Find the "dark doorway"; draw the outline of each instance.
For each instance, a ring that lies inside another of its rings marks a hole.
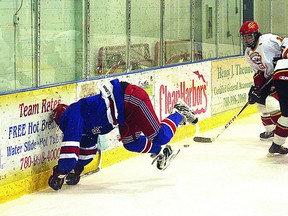
[[[254,19],[254,1],[252,0],[243,0],[243,22],[247,21],[251,21],[249,20],[253,21]]]

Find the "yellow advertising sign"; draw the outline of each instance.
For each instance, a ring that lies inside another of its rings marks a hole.
[[[213,103],[212,110],[212,115],[213,115],[236,108],[247,102],[248,98],[247,94],[248,94],[249,89],[253,83],[253,71],[243,57],[238,57],[236,58],[232,58],[214,61],[212,61],[212,68],[211,72],[212,82],[212,99]]]
[[[63,103],[69,104],[75,100],[75,85],[70,84],[62,86],[25,92],[14,94],[1,96],[1,105],[0,109],[1,115],[1,134],[0,157],[0,186],[4,185],[47,170],[51,169],[51,167],[58,159],[62,137],[62,133],[50,117],[51,112],[58,104]]]

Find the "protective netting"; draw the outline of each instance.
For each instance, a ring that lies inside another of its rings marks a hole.
[[[107,46],[99,48],[98,58],[98,62],[97,73],[101,75],[105,74],[120,73],[129,70],[145,69],[154,65],[154,61],[151,58],[149,47],[149,45],[145,43],[141,44],[134,44],[130,45],[129,54],[129,58],[130,62],[128,67],[126,63],[127,59],[126,50],[126,46]]]
[[[155,66],[161,66],[160,58],[161,60],[160,42],[156,42],[152,47],[154,52],[152,58],[151,56],[149,44],[145,43],[135,44],[130,45],[129,52],[129,64],[126,63],[127,59],[127,48],[125,45],[121,46],[104,46],[99,49],[98,58],[98,64],[96,74],[101,75],[116,73],[120,73],[126,71],[130,71],[148,68]],[[202,59],[202,51],[201,47],[194,46],[193,51],[193,58],[191,58],[191,41],[187,40],[180,40],[176,41],[164,41],[164,49],[163,64],[165,65],[174,64],[196,60]]]

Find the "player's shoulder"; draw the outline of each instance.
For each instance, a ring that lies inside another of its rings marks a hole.
[[[271,33],[265,33],[267,34],[262,34],[259,38],[260,41],[268,41],[277,37],[277,36]]]
[[[277,35],[270,33],[266,34],[264,34],[260,36],[258,44],[263,47],[267,49],[269,49],[273,47],[274,50],[276,45],[277,49],[278,49],[279,45],[281,42],[282,41],[280,37]]]
[[[265,42],[263,43],[267,42],[272,41],[277,41],[282,38],[282,37],[275,34],[269,33],[265,34],[264,34],[260,36],[259,41],[261,42]]]

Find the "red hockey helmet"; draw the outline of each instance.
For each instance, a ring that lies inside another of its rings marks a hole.
[[[52,112],[52,118],[58,126],[60,123],[60,121],[61,117],[65,111],[68,106],[69,105],[63,104],[58,104],[54,110]]]
[[[253,48],[255,47],[257,42],[260,35],[259,31],[258,33],[259,28],[257,23],[253,21],[248,21],[244,22],[240,29],[240,33],[242,38],[243,44],[244,44],[248,47],[252,47]]]
[[[259,28],[257,23],[253,21],[247,21],[245,22],[244,22],[240,29],[240,34],[242,35],[246,34],[250,34],[258,32]]]

